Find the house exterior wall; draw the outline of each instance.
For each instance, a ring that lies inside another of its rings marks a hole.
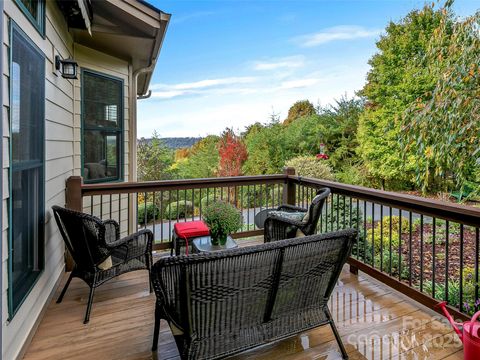
[[[2,255],[1,262],[3,279],[1,290],[2,306],[1,315],[3,359],[16,359],[19,355],[64,270],[64,245],[51,211],[51,205],[65,206],[65,182],[70,175],[81,175],[81,80],[67,80],[56,74],[54,67],[54,58],[57,53],[63,58],[74,58],[82,69],[82,67],[118,77],[124,80],[124,131],[124,181],[129,179],[129,156],[130,102],[136,99],[129,97],[132,77],[129,63],[74,43],[64,19],[55,2],[46,0],[45,38],[38,32],[12,0],[4,0],[2,52],[3,67],[2,76],[3,102],[2,106],[3,128],[2,140],[3,158],[2,173],[3,177],[2,202],[3,209],[2,222]],[[9,126],[9,70],[10,32],[9,24],[13,20],[45,55],[45,234],[45,267],[36,284],[14,317],[9,320],[8,307],[8,235],[9,213],[8,209],[9,187],[9,143],[10,139]]]

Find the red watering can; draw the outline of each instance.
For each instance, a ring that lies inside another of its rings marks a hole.
[[[455,322],[451,315],[449,313],[447,309],[447,304],[445,301],[438,304],[441,308],[446,317],[458,335],[463,344],[464,348],[464,360],[474,360],[480,358],[480,336],[479,332],[480,328],[480,322],[477,322],[477,319],[480,315],[480,311],[477,311],[473,316],[470,321],[462,323]],[[462,330],[459,329],[460,326]]]

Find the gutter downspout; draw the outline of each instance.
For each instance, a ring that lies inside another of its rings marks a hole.
[[[4,142],[3,133],[3,113],[4,115],[3,106],[3,93],[4,85],[0,86],[0,104],[1,108],[0,115],[0,134],[2,141],[2,145],[0,148],[0,159],[3,159],[3,140]],[[0,1],[0,39],[4,40],[4,1]],[[0,328],[0,360],[3,358],[3,326],[4,322],[3,315],[3,310],[0,316],[1,321]],[[6,80],[3,79],[3,66],[5,65],[3,62],[4,57],[3,55],[4,47],[2,46],[1,54],[0,59],[0,74],[2,74],[2,82]],[[0,289],[3,289],[3,266],[0,266]],[[2,195],[2,202],[4,198],[3,189],[3,173],[0,179],[0,192]],[[0,222],[3,230],[3,203],[0,207]],[[0,309],[3,309],[3,293],[0,297]],[[3,259],[3,245],[0,248],[0,259]],[[2,170],[3,172],[3,165]]]
[[[153,91],[149,90],[148,91],[145,95],[141,95],[137,96],[137,100],[141,100],[150,98],[152,94],[152,92]]]
[[[137,96],[138,76],[143,73],[148,72],[153,72],[159,55],[159,52],[163,44],[164,37],[168,28],[171,15],[162,12],[159,15],[160,24],[165,23],[164,28],[158,28],[156,36],[156,43],[158,47],[158,52],[156,48],[152,49],[152,53],[158,55],[151,58],[150,64],[146,67],[135,70],[132,75],[132,80],[130,96],[131,102],[130,110],[131,108],[130,117],[130,133],[129,150],[130,160],[129,169],[130,167],[129,181],[137,181],[137,103],[137,99],[144,99],[151,96],[151,90],[146,94],[139,95]]]

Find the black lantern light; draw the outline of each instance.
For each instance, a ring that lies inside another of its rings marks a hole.
[[[55,56],[55,69],[61,71],[62,75],[63,78],[72,79],[77,79],[77,69],[78,65],[74,60],[70,59],[61,60],[59,55]]]

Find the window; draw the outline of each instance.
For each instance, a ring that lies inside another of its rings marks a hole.
[[[18,6],[24,13],[31,23],[36,27],[39,32],[43,35],[45,34],[45,0],[15,0],[15,2]]]
[[[86,183],[91,182],[113,181],[122,179],[122,162],[123,112],[123,80],[114,78],[88,70],[82,70],[82,94],[83,148],[82,158],[83,164],[83,176]]]
[[[10,92],[11,96],[10,106],[10,192],[9,205],[10,209],[9,226],[9,285],[8,289],[10,318],[14,315],[32,288],[44,267],[44,143],[45,65],[45,60],[42,54],[26,37],[16,25],[12,25],[11,32]]]

